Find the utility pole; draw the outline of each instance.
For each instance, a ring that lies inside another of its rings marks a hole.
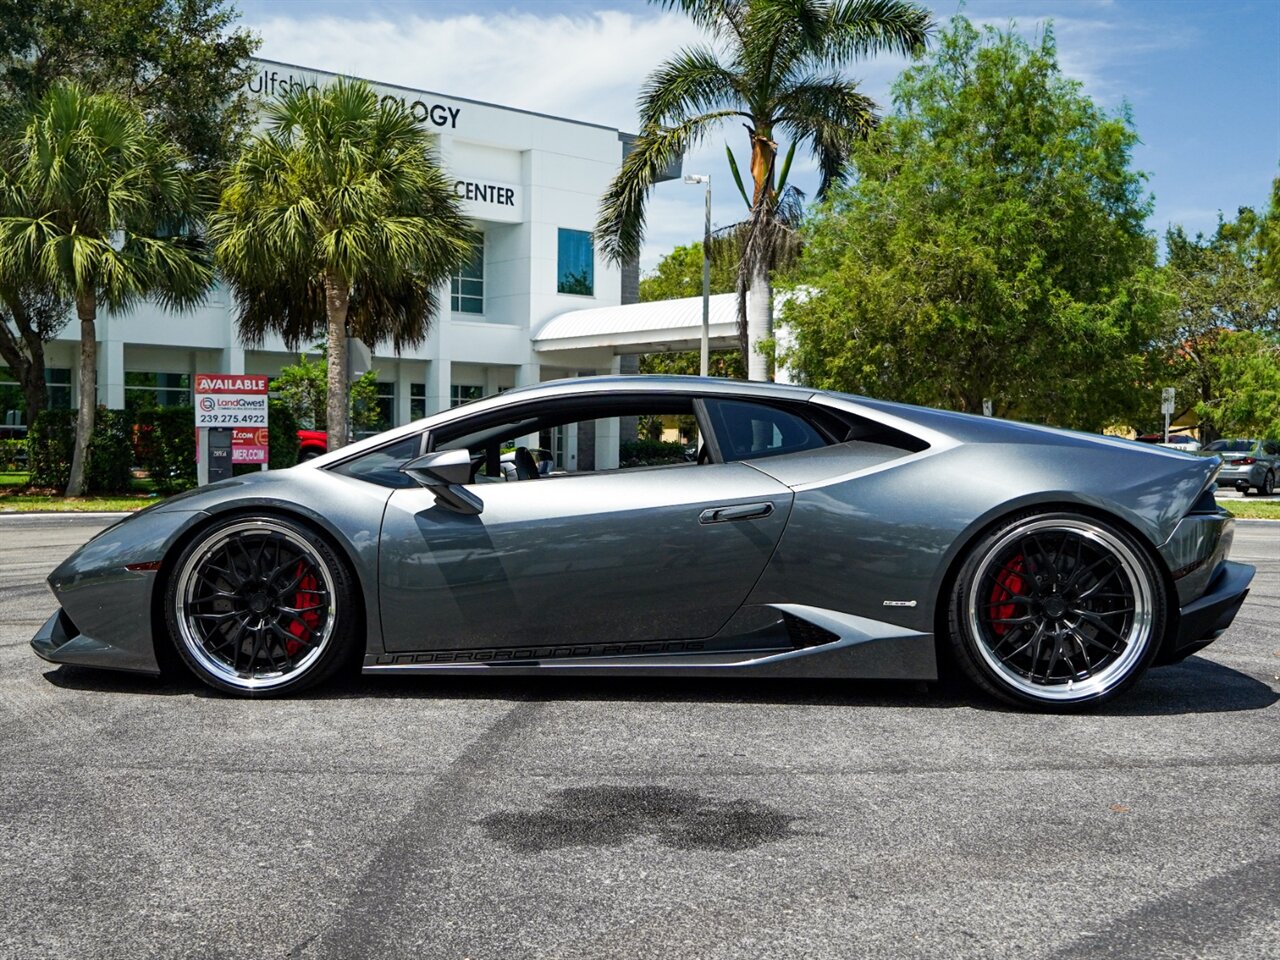
[[[703,274],[702,278],[703,296],[702,327],[700,350],[700,376],[705,377],[709,376],[709,312],[710,278],[711,204],[711,175],[688,174],[683,179],[686,184],[706,183],[705,200],[705,218],[703,248]]]

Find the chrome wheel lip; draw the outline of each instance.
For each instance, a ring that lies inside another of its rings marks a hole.
[[[245,691],[267,691],[289,684],[308,672],[323,655],[332,639],[337,613],[335,588],[331,572],[312,544],[288,525],[270,520],[247,520],[218,529],[199,543],[198,548],[191,553],[178,572],[174,597],[175,617],[181,641],[189,654],[204,670],[224,684]],[[306,555],[323,581],[329,605],[321,634],[314,646],[288,670],[246,674],[210,654],[187,614],[197,582],[196,572],[233,538],[248,532],[281,535]]]
[[[1092,699],[1105,694],[1127,678],[1146,653],[1152,640],[1155,615],[1153,593],[1139,557],[1128,544],[1106,529],[1083,520],[1045,518],[1021,523],[1005,532],[987,552],[974,574],[966,595],[966,620],[979,654],[987,666],[1007,687],[1024,696],[1041,702],[1066,703]],[[981,588],[990,567],[1009,545],[1032,534],[1067,531],[1081,536],[1115,556],[1133,594],[1132,622],[1124,639],[1125,647],[1115,660],[1084,680],[1047,683],[1034,683],[1000,659],[989,646],[978,611],[982,609]]]

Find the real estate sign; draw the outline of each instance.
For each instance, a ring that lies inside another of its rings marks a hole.
[[[230,429],[232,433],[232,463],[266,464],[268,460],[268,376],[232,374],[197,374],[195,378],[195,426],[202,429]]]

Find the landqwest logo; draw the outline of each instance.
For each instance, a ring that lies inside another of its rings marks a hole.
[[[318,90],[319,86],[314,77],[305,75],[296,76],[291,72],[282,75],[279,71],[264,69],[246,81],[245,87],[250,94],[265,97],[275,97],[297,89],[309,89]],[[438,103],[428,103],[420,99],[409,101],[404,97],[391,94],[381,96],[381,102],[398,102],[408,107],[417,121],[456,130],[461,108]]]

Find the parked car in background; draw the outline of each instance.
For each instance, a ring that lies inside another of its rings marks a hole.
[[[1193,437],[1187,434],[1174,434],[1170,433],[1168,441],[1161,439],[1157,441],[1158,445],[1168,448],[1190,453],[1198,452],[1201,448],[1201,444]]]
[[[1201,454],[1221,456],[1223,463],[1217,479],[1221,486],[1231,485],[1244,494],[1252,488],[1261,494],[1269,495],[1275,492],[1276,479],[1280,472],[1280,441],[1240,438],[1226,438],[1213,441],[1203,448]]]
[[[315,458],[327,452],[327,434],[326,430],[300,429],[296,432],[300,442],[298,462],[304,462]]]

